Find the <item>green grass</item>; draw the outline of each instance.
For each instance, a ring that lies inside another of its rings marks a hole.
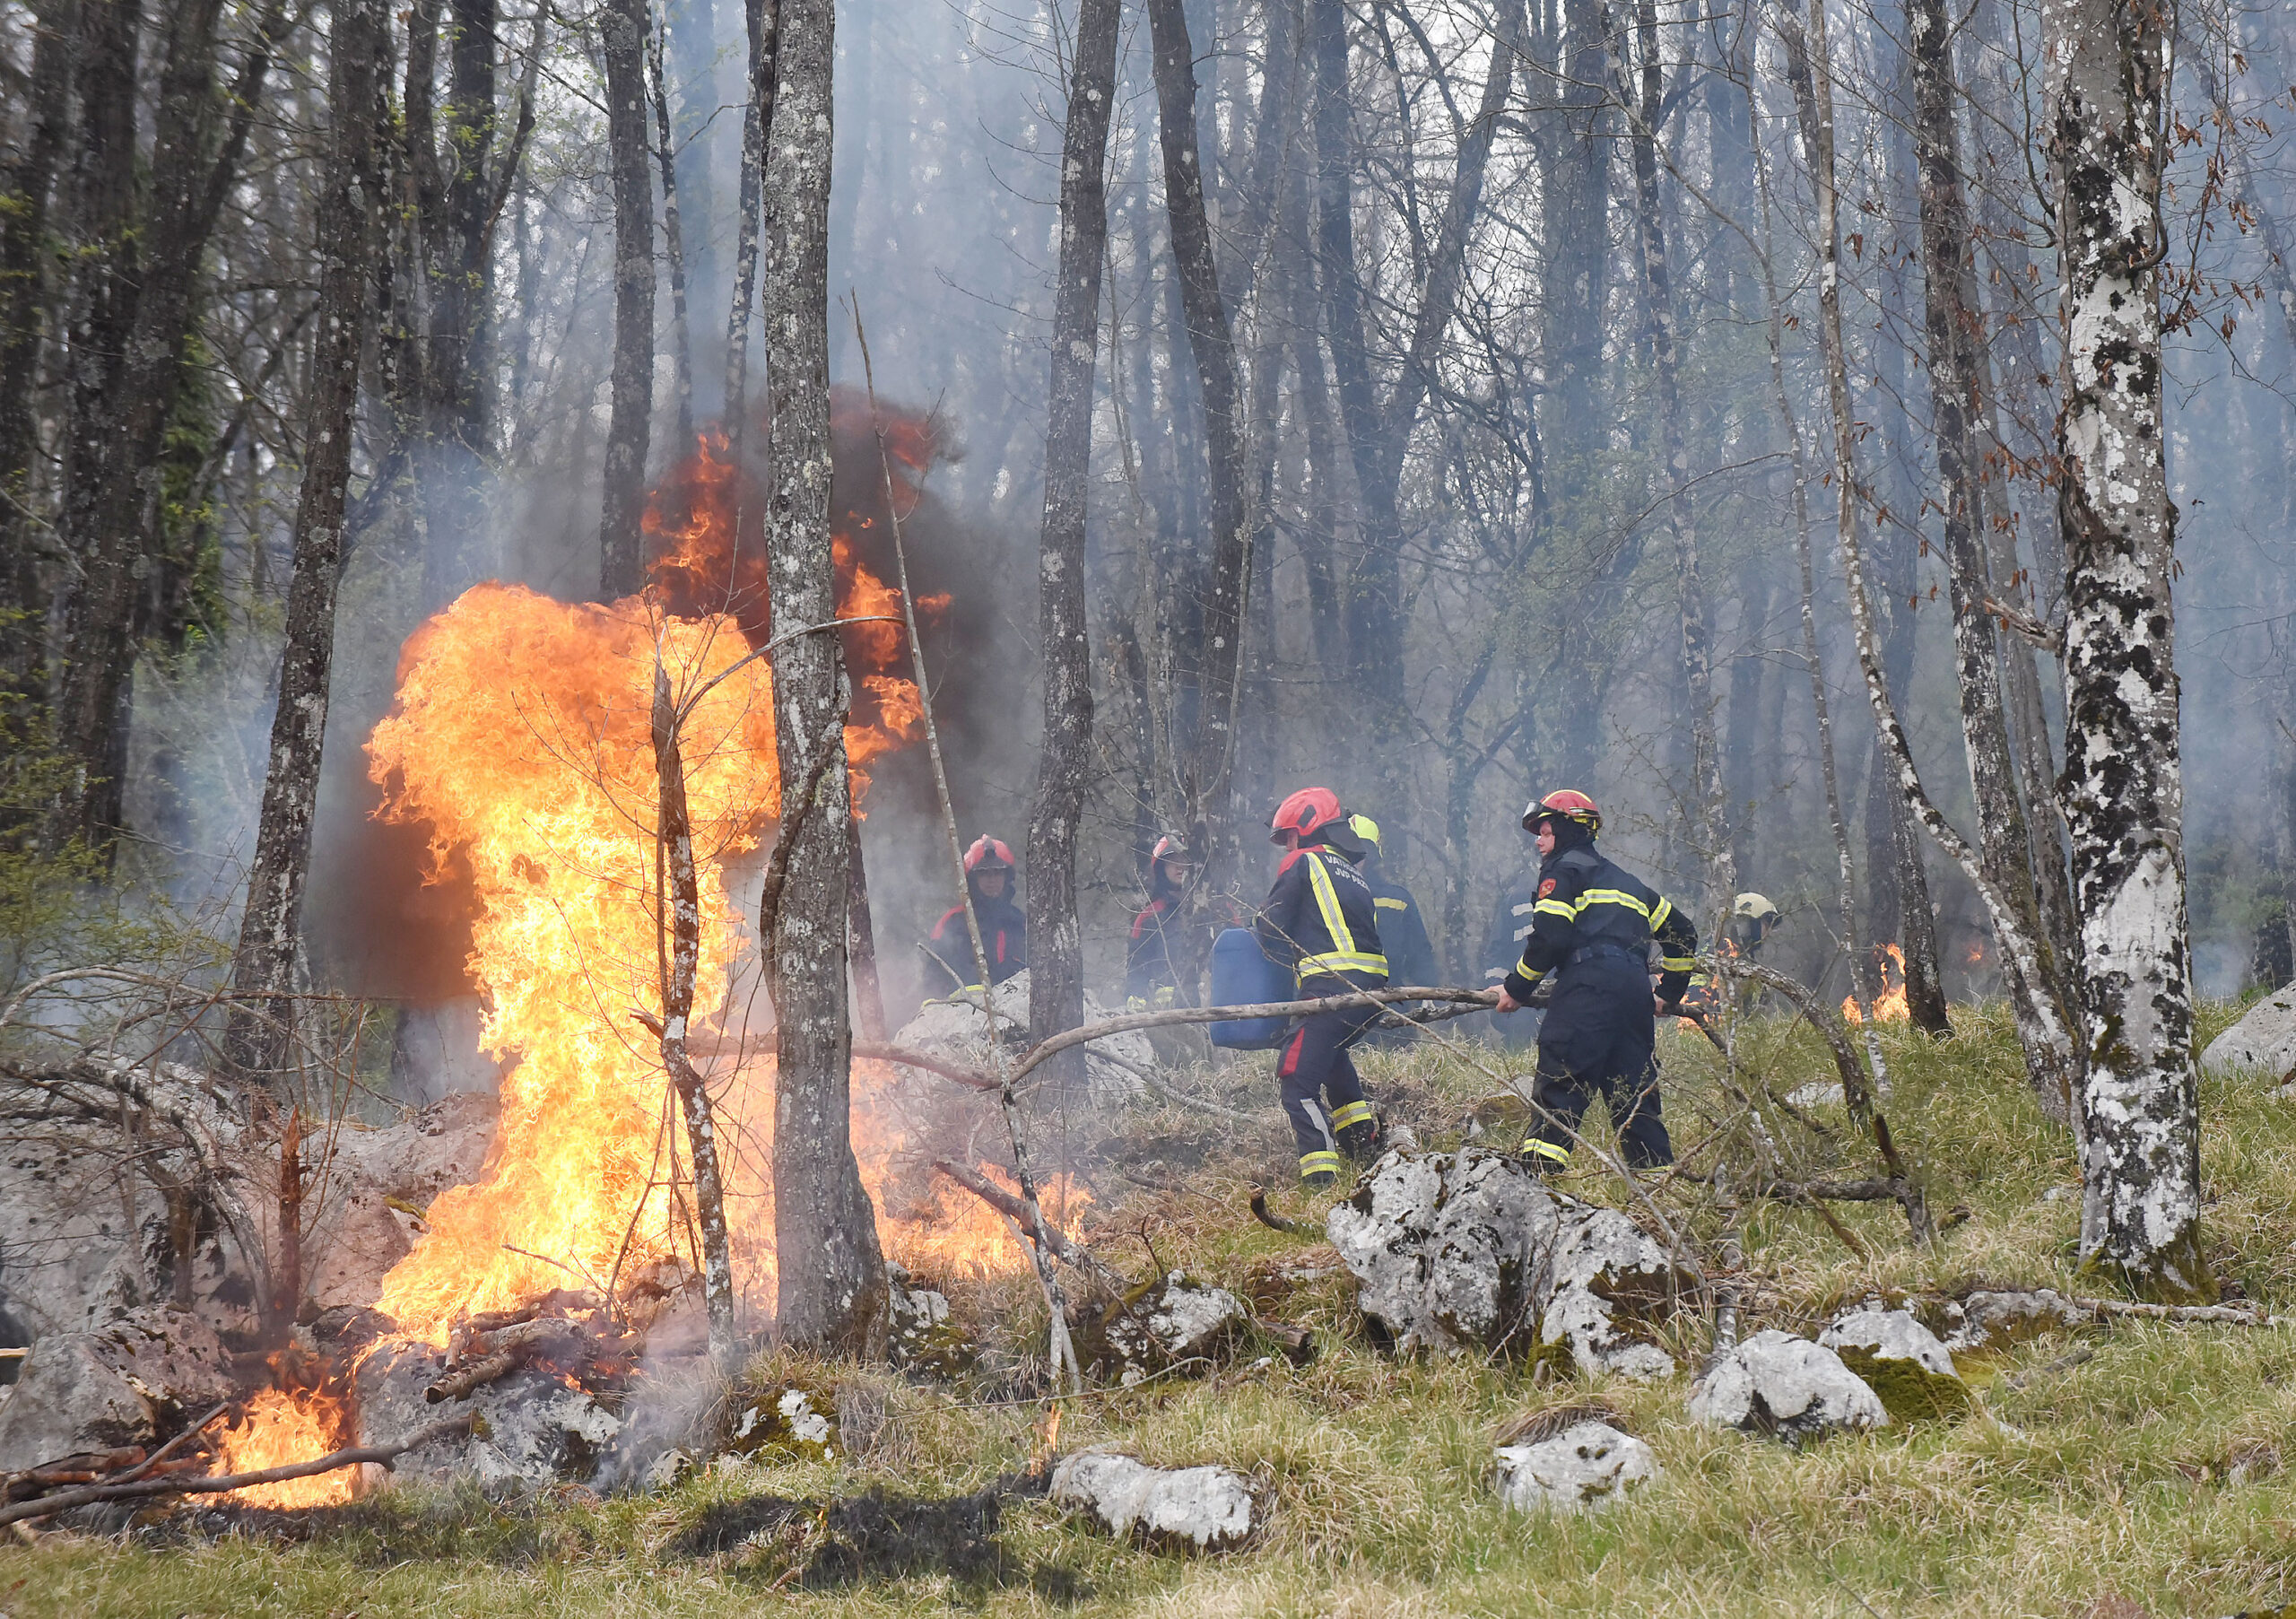
[[[1027,1457],[1039,1409],[991,1398],[1043,1322],[1024,1283],[955,1291],[991,1347],[978,1388],[922,1388],[855,1368],[804,1367],[806,1380],[848,1380],[876,1415],[856,1454],[828,1463],[727,1469],[660,1497],[491,1503],[474,1493],[386,1493],[294,1545],[243,1536],[103,1540],[61,1535],[0,1552],[0,1612],[8,1615],[700,1615],[778,1610],[865,1615],[1094,1613],[1157,1615],[1683,1614],[2083,1615],[2116,1595],[2158,1615],[2231,1615],[2296,1597],[2296,1336],[2286,1330],[2142,1323],[2041,1338],[1966,1366],[1976,1408],[1960,1420],[1831,1441],[1802,1453],[1683,1421],[1683,1384],[1538,1382],[1511,1367],[1382,1360],[1356,1334],[1343,1276],[1289,1285],[1272,1276],[1312,1244],[1256,1226],[1243,1211],[1247,1185],[1286,1169],[1284,1134],[1166,1107],[1074,1133],[1104,1142],[1095,1244],[1114,1263],[1144,1275],[1149,1251],[1257,1293],[1266,1311],[1319,1329],[1321,1359],[1089,1397],[1065,1411],[1062,1448],[1116,1441],[1158,1463],[1222,1460],[1262,1476],[1274,1510],[1257,1543],[1225,1558],[1187,1560],[1134,1552],[1031,1500],[1006,1505],[1000,1572],[970,1581],[930,1572],[809,1591],[796,1575],[817,1536],[804,1524],[741,1561],[683,1555],[671,1543],[712,1505],[761,1493],[825,1501],[871,1489],[935,1497],[983,1487]],[[1892,1205],[1842,1211],[1871,1257],[1863,1262],[1808,1213],[1770,1206],[1744,1223],[1749,1325],[1810,1326],[1839,1301],[1892,1289],[1950,1291],[1979,1279],[2069,1287],[2078,1198],[2041,1196],[2076,1179],[2068,1143],[2031,1106],[2005,1017],[1971,1011],[1960,1035],[1935,1045],[1892,1031],[1890,1120],[1935,1211],[1970,1210],[1929,1254],[1913,1251]],[[2207,1239],[2222,1280],[2250,1299],[2296,1313],[2296,1111],[2255,1080],[2204,1084]],[[1553,1520],[1508,1514],[1488,1490],[1492,1436],[1530,1410],[1597,1397],[1656,1449],[1665,1475],[1599,1518]],[[1506,1111],[1493,1053],[1421,1051],[1370,1058],[1373,1092],[1437,1146]],[[1669,1041],[1667,1111],[1690,1169],[1749,1162],[1749,1130],[1705,1044]],[[1744,1031],[1743,1066],[1779,1092],[1831,1072],[1807,1032],[1763,1020]],[[1833,1108],[1818,1138],[1770,1110],[1772,1136],[1790,1171],[1869,1174],[1874,1160]],[[1657,1193],[1672,1221],[1709,1242],[1722,1218],[1705,1183],[1685,1173]],[[1182,1081],[1229,1107],[1266,1108],[1265,1059]],[[1573,1189],[1615,1202],[1622,1190],[1582,1153]],[[1706,1327],[1691,1319],[1682,1347],[1700,1352]],[[2212,1036],[2235,1008],[2203,1017]]]

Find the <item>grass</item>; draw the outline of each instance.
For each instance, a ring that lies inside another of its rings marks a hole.
[[[749,1377],[845,1384],[851,1452],[831,1461],[714,1471],[662,1496],[491,1501],[475,1493],[390,1492],[288,1536],[256,1522],[219,1536],[195,1522],[108,1539],[62,1535],[0,1552],[0,1612],[8,1615],[709,1615],[779,1610],[858,1615],[1096,1613],[1164,1616],[1607,1614],[2073,1616],[2094,1614],[2222,1615],[2271,1608],[2296,1595],[2296,1344],[2289,1331],[2140,1323],[2039,1338],[1964,1366],[1979,1397],[1968,1416],[1789,1450],[1683,1421],[1683,1383],[1540,1383],[1507,1366],[1383,1360],[1355,1332],[1344,1276],[1285,1276],[1313,1245],[1250,1223],[1245,1188],[1287,1169],[1285,1136],[1170,1106],[1071,1131],[1097,1140],[1095,1247],[1134,1274],[1178,1263],[1253,1293],[1266,1312],[1318,1327],[1326,1352],[1305,1370],[1243,1361],[1205,1380],[1095,1394],[1065,1410],[1061,1447],[1115,1441],[1160,1464],[1222,1460],[1261,1476],[1274,1511],[1251,1549],[1194,1561],[1133,1552],[1033,1499],[1007,1500],[989,1560],[949,1573],[931,1554],[827,1589],[808,1589],[826,1520],[804,1511],[742,1556],[697,1554],[675,1544],[710,1511],[762,1494],[821,1504],[867,1493],[938,1499],[983,1488],[1022,1463],[1039,1409],[1010,1395],[1043,1313],[1022,1282],[954,1287],[955,1304],[989,1345],[968,1387],[914,1387],[882,1371],[775,1362]],[[1937,1210],[1969,1209],[1929,1254],[1911,1250],[1893,1205],[1842,1211],[1871,1257],[1861,1261],[1808,1213],[1771,1206],[1750,1212],[1743,1229],[1750,1325],[1811,1326],[1839,1302],[1892,1290],[1952,1291],[1979,1280],[2068,1287],[2078,1209],[2070,1146],[2030,1102],[2006,1018],[1975,1010],[1944,1043],[1890,1032],[1891,1124]],[[2296,1114],[2257,1080],[2203,1084],[2208,1243],[2229,1291],[2296,1313]],[[1487,1482],[1493,1437],[1531,1411],[1596,1397],[1657,1450],[1665,1475],[1605,1515],[1583,1519],[1521,1519],[1497,1506]],[[1482,1120],[1504,1145],[1504,1072],[1492,1052],[1420,1049],[1368,1058],[1372,1092],[1436,1147]],[[1689,1169],[1747,1161],[1750,1126],[1705,1044],[1670,1040],[1666,1110]],[[1742,1067],[1780,1092],[1831,1071],[1807,1031],[1762,1019],[1744,1030]],[[1780,1156],[1800,1172],[1871,1173],[1838,1110],[1818,1110],[1822,1137],[1764,1108]],[[1655,1194],[1672,1222],[1709,1241],[1722,1219],[1708,1186],[1686,1173]],[[1226,1106],[1262,1110],[1269,1101],[1264,1061],[1179,1082]],[[1618,1202],[1623,1190],[1582,1153],[1572,1189]],[[2210,1007],[2201,1032],[2213,1036],[2237,1009]],[[1691,1319],[1681,1347],[1695,1356],[1706,1328]]]

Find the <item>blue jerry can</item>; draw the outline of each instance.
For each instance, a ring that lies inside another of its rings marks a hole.
[[[1259,1004],[1293,999],[1296,988],[1290,970],[1266,959],[1254,933],[1248,928],[1232,927],[1222,930],[1215,938],[1211,959],[1212,1004],[1216,1006]],[[1234,1049],[1267,1049],[1282,1044],[1291,1021],[1279,1017],[1218,1021],[1209,1024],[1209,1037],[1213,1046]]]

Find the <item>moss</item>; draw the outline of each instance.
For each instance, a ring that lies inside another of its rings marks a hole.
[[[1893,1423],[1906,1423],[1954,1417],[1969,1410],[1971,1397],[1961,1379],[1937,1374],[1907,1358],[1882,1358],[1865,1346],[1850,1345],[1837,1349],[1842,1362],[1872,1388]]]

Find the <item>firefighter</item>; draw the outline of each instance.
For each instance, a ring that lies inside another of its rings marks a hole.
[[[1372,892],[1382,942],[1388,962],[1388,981],[1397,984],[1431,985],[1437,982],[1439,970],[1421,909],[1407,886],[1387,876],[1384,871],[1381,828],[1369,814],[1351,814],[1350,829],[1365,853],[1359,866]],[[1377,1031],[1367,1037],[1367,1042],[1388,1047],[1407,1045],[1420,1032],[1414,1028]],[[1413,1003],[1393,1007],[1399,1013]]]
[[[1180,917],[1189,891],[1200,869],[1179,837],[1169,833],[1159,839],[1151,854],[1149,903],[1136,915],[1130,932],[1126,968],[1126,1011],[1168,1010],[1178,1001],[1184,963],[1189,960]]]
[[[1300,998],[1315,998],[1385,986],[1388,972],[1372,890],[1355,864],[1363,854],[1333,792],[1317,787],[1292,794],[1274,816],[1271,840],[1287,850],[1254,929],[1268,960],[1292,969]],[[1344,1153],[1361,1162],[1376,1155],[1379,1128],[1348,1052],[1381,1010],[1375,1006],[1315,1014],[1304,1019],[1283,1046],[1277,1070],[1283,1103],[1296,1135],[1301,1181],[1311,1191],[1335,1185]]]
[[[963,858],[969,892],[987,958],[990,985],[1001,983],[1028,966],[1025,916],[1012,894],[1015,866],[1010,849],[1000,840],[983,834],[969,848]],[[979,988],[976,963],[962,907],[952,907],[942,916],[930,932],[927,950],[952,980],[942,991]]]
[[[1554,974],[1552,998],[1540,1031],[1534,1099],[1538,1113],[1522,1152],[1536,1169],[1567,1163],[1571,1133],[1597,1090],[1608,1097],[1629,1166],[1639,1170],[1670,1164],[1673,1152],[1660,1112],[1654,1017],[1676,1013],[1694,963],[1695,926],[1648,885],[1611,862],[1594,847],[1602,820],[1596,804],[1583,793],[1567,790],[1552,793],[1526,807],[1523,824],[1535,832],[1542,862],[1531,929],[1518,963],[1505,979],[1496,1008],[1504,1014],[1527,1002],[1541,979]],[[1650,972],[1653,941],[1659,946],[1655,993]]]
[[[1781,918],[1774,903],[1759,892],[1748,892],[1735,895],[1722,942],[1721,952],[1749,962],[1758,960],[1764,942]],[[1712,974],[1702,970],[1693,975],[1683,1000],[1685,1010],[1706,1013],[1719,1007],[1719,999],[1713,988]],[[1760,986],[1741,982],[1739,988],[1740,1012],[1750,1011],[1760,997]]]

